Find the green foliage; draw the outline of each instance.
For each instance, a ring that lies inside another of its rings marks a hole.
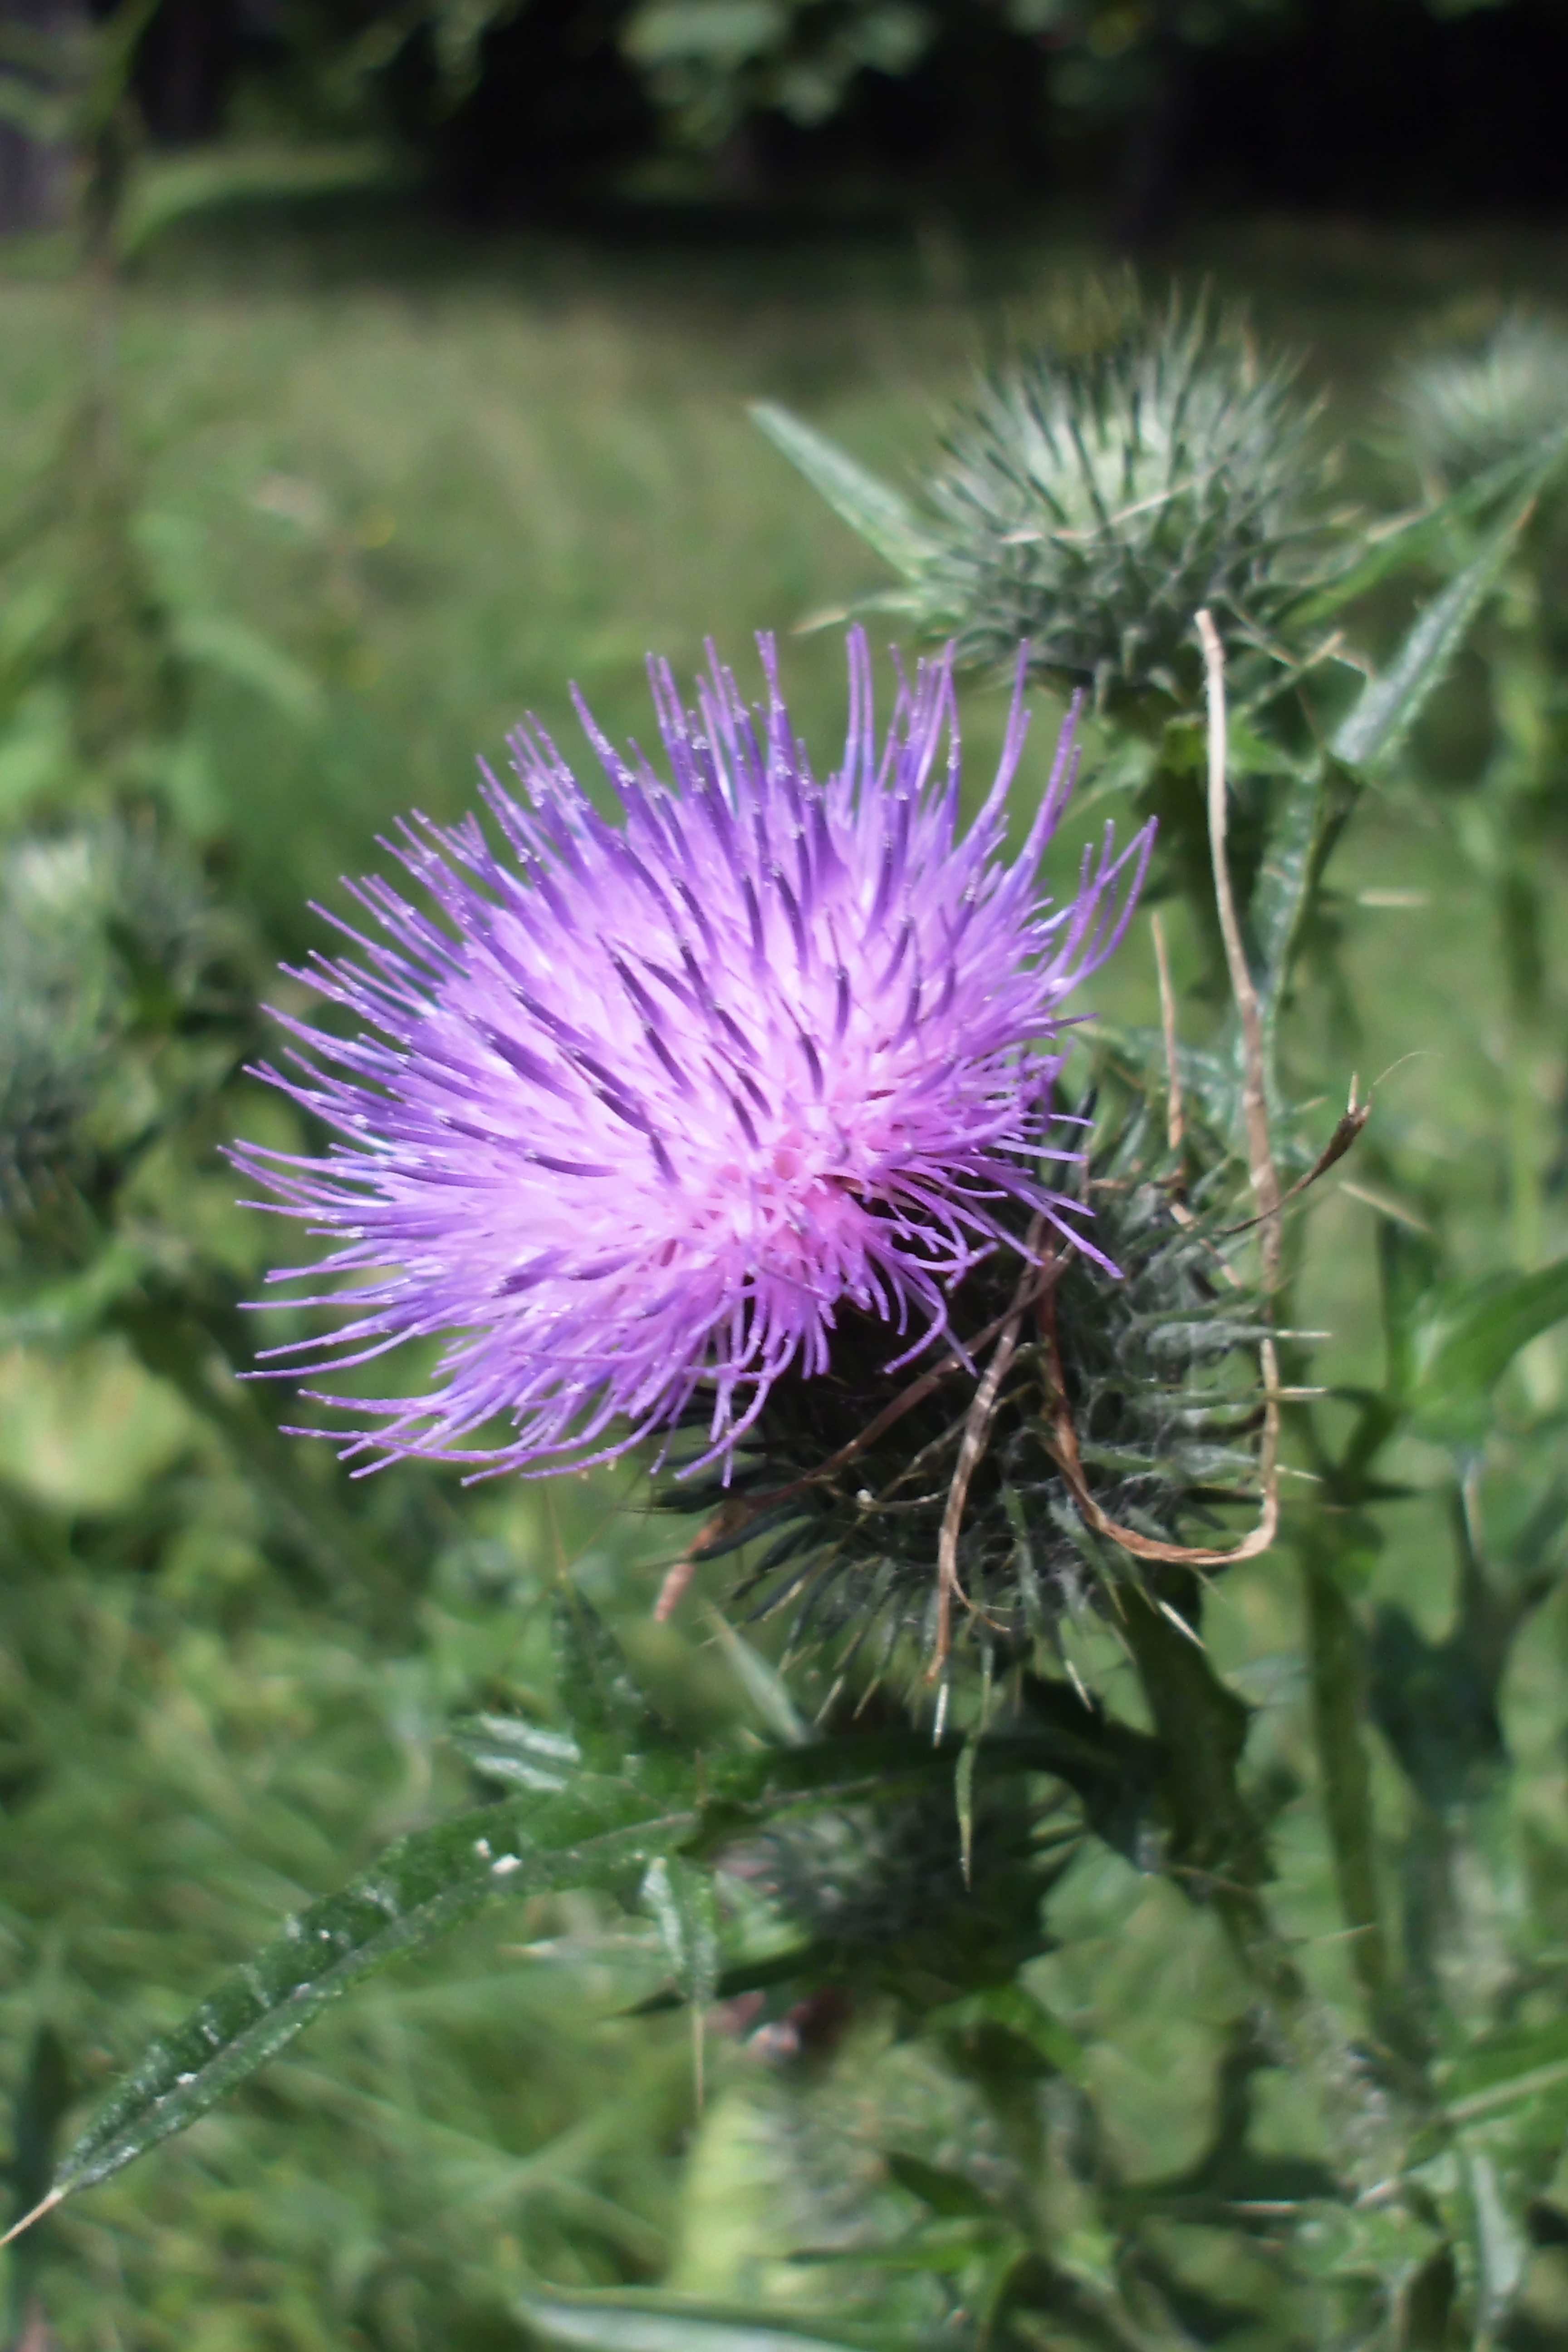
[[[749,116],[773,110],[802,125],[818,124],[838,110],[855,78],[867,69],[895,76],[907,70],[923,56],[937,29],[937,10],[916,0],[639,0],[629,14],[620,38],[624,51],[647,77],[650,91],[679,137],[700,148],[717,145]]]
[[[0,845],[0,1213],[26,1227],[29,1247],[47,1250],[52,1226],[65,1247],[74,1213],[108,1201],[136,1159],[157,1143],[203,1094],[227,1076],[253,1032],[247,943],[212,901],[198,866],[181,844],[162,840],[150,822],[112,818]]]

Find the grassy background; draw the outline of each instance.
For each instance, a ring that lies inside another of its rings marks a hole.
[[[163,241],[125,294],[122,365],[159,547],[320,680],[321,709],[290,719],[233,681],[204,686],[196,719],[230,888],[288,953],[316,935],[304,911],[406,806],[454,815],[525,708],[573,740],[565,682],[579,679],[611,734],[646,732],[645,648],[690,669],[708,632],[742,666],[754,628],[786,630],[875,583],[868,561],[747,424],[747,398],[784,399],[879,465],[916,450],[984,340],[1094,257],[1059,226],[970,248],[950,226],[810,241],[455,239],[385,205],[246,215]],[[0,1522],[8,1538],[0,1703],[5,2083],[18,2084],[36,2024],[55,2022],[86,2095],[292,1905],[463,1790],[438,1734],[453,1707],[500,1692],[548,1703],[541,1604],[564,1562],[619,1616],[694,1725],[739,1709],[700,1632],[656,1633],[642,1622],[669,1532],[616,1511],[627,1480],[439,1499],[429,1570],[321,1595],[270,1563],[248,1489],[169,1392],[108,1348],[61,1364],[19,1349],[0,1360]],[[556,1901],[489,1916],[437,1958],[360,1993],[234,2105],[53,2223],[37,2281],[51,2324],[70,2347],[448,2347],[507,2340],[505,2289],[524,2262],[563,2280],[668,2275],[707,2292],[805,2293],[776,2245],[831,2230],[879,2138],[963,2129],[873,2017],[809,2103],[726,2049],[694,2151],[685,2032],[616,2017],[658,1970],[636,1937],[583,1957],[593,1913]],[[1499,977],[1483,901],[1437,799],[1404,794],[1369,811],[1342,869],[1362,1031],[1308,1042],[1326,1098],[1413,1053],[1379,1098],[1378,1120],[1408,1181],[1443,1192],[1468,1265],[1504,1264]],[[1396,352],[1512,294],[1568,298],[1568,240],[1498,234],[1394,235],[1333,223],[1258,225],[1196,234],[1174,262],[1251,298],[1260,328],[1300,347],[1342,433],[1376,422],[1379,384]],[[1202,2138],[1202,2085],[1242,1997],[1204,1921],[1110,1862],[1069,1884],[1047,1992],[1089,2043],[1118,2153],[1132,2173],[1174,2169]],[[81,327],[74,292],[16,256],[0,266],[0,498],[17,490],[47,453],[72,379]],[[1272,1562],[1224,1586],[1215,1639],[1265,1695],[1258,1751],[1308,1782],[1291,1696],[1292,1601]],[[1307,1308],[1337,1334],[1329,1361],[1350,1376],[1372,1346],[1371,1213],[1328,1187],[1315,1213]],[[1559,1721],[1568,1610],[1542,1618],[1510,1721],[1544,1819],[1563,1799]],[[1449,1567],[1433,1508],[1396,1513],[1382,1582],[1435,1630],[1446,1615]],[[797,722],[826,760],[842,720],[841,650],[834,632],[793,639],[784,656]],[[1326,1871],[1303,1805],[1287,1818],[1281,1908],[1301,1936],[1326,1932]],[[215,1158],[181,1197],[254,1261],[266,1248]],[[1149,1017],[1152,979],[1142,929],[1096,993],[1108,1013]],[[963,705],[976,780],[1000,737],[1001,698],[975,686]],[[1450,702],[1427,749],[1436,767],[1476,719]],[[1355,903],[1389,888],[1421,895],[1400,909]]]

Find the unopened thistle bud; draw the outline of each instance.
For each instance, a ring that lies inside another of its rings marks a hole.
[[[1399,452],[1413,460],[1421,472],[1451,488],[1512,458],[1522,458],[1554,433],[1568,432],[1568,326],[1518,311],[1505,318],[1480,344],[1431,355],[1407,364],[1394,384]]]
[[[1204,302],[1122,323],[1107,342],[1083,355],[1037,345],[990,371],[944,430],[940,457],[911,500],[874,479],[781,410],[760,408],[757,420],[844,516],[903,573],[901,585],[871,600],[936,639],[952,641],[961,662],[997,666],[1026,640],[1035,674],[1090,689],[1098,702],[1158,696],[1190,703],[1201,688],[1194,615],[1206,608],[1229,648],[1267,644],[1313,572],[1309,495],[1322,461],[1312,454],[1314,408],[1297,394],[1291,364],[1260,361],[1240,321]]]

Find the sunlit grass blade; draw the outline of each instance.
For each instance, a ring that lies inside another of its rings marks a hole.
[[[541,2288],[517,2299],[516,2309],[535,2339],[546,2345],[582,2348],[582,2352],[918,2352],[915,2339],[891,2332],[846,2329],[837,2319],[694,2305],[637,2292],[576,2295]]]

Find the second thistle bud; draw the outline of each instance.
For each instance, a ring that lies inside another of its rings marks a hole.
[[[1034,674],[1090,689],[1098,703],[1127,706],[1152,697],[1189,705],[1202,689],[1193,621],[1206,608],[1228,648],[1268,645],[1317,569],[1310,494],[1322,464],[1314,448],[1315,407],[1298,394],[1291,362],[1260,358],[1240,318],[1202,301],[1125,319],[1088,352],[1068,352],[1047,342],[1023,349],[987,373],[943,431],[941,455],[912,501],[876,480],[782,410],[760,408],[757,421],[847,520],[903,574],[900,585],[873,599],[877,608],[907,615],[926,636],[952,642],[961,663],[999,667],[1026,640]]]

